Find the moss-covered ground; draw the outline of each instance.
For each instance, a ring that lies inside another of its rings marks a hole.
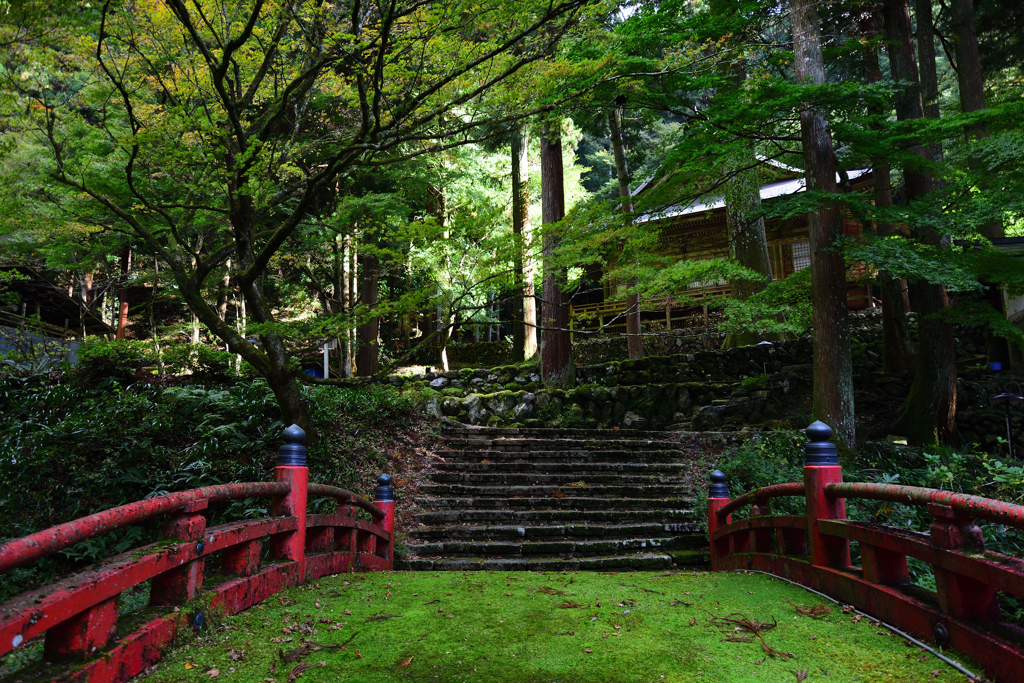
[[[151,683],[220,680],[264,682],[315,681],[535,682],[539,683],[717,681],[730,683],[784,681],[966,681],[965,676],[881,627],[835,607],[820,619],[799,614],[794,606],[812,607],[818,597],[790,584],[759,574],[663,573],[455,573],[397,572],[337,575],[285,592],[218,624],[193,643],[170,652],[143,680]],[[765,646],[787,655],[770,656],[757,637],[736,626],[713,620],[740,614],[756,622],[778,623],[763,633]]]

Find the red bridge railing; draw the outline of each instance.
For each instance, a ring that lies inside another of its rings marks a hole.
[[[200,630],[209,618],[235,614],[290,586],[355,567],[373,570],[391,569],[393,557],[394,497],[391,476],[379,476],[373,503],[342,489],[308,482],[303,430],[294,424],[285,431],[273,482],[224,484],[174,493],[135,502],[62,524],[0,546],[0,573],[24,566],[95,536],[166,515],[162,531],[163,541],[109,559],[72,576],[17,596],[0,606],[0,657],[42,635],[44,660],[29,676],[34,680],[108,682],[126,681],[160,659],[162,651],[178,636]],[[204,513],[211,503],[246,498],[270,498],[272,516],[208,527]],[[120,593],[150,580],[150,602],[136,628],[118,619]],[[334,514],[307,514],[307,500],[330,497],[339,503]],[[220,569],[204,588],[205,560],[219,553]],[[356,518],[357,509],[368,513],[369,519]]]
[[[985,550],[982,532],[974,520],[982,519],[1024,530],[1024,506],[936,489],[863,483],[844,483],[829,426],[817,421],[806,429],[808,440],[803,482],[764,487],[730,501],[723,472],[713,471],[709,488],[708,517],[712,570],[751,569],[776,574],[854,606],[901,629],[964,652],[980,662],[998,683],[1024,681],[1024,629],[1003,621],[998,591],[1024,598],[1024,560]],[[927,534],[873,523],[847,520],[844,499],[869,499],[925,506],[934,520]],[[907,558],[911,556],[932,566],[937,590],[927,591],[910,583]],[[784,496],[802,496],[805,500],[805,515],[772,515],[771,499]],[[859,543],[861,566],[852,566],[850,541]],[[733,521],[731,513],[747,505],[752,505],[749,518]]]

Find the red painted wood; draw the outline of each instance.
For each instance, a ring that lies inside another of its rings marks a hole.
[[[288,484],[290,489],[287,494],[275,497],[272,507],[272,514],[296,518],[297,525],[294,531],[271,536],[271,556],[278,559],[286,559],[299,563],[299,576],[305,576],[304,561],[308,475],[307,467],[287,466],[277,466],[275,470],[275,481]]]
[[[871,583],[882,585],[903,585],[910,583],[906,555],[902,553],[864,543],[860,544],[861,559],[864,578]]]
[[[388,535],[387,541],[378,542],[378,554],[387,559],[388,563],[393,563],[394,545],[393,534],[395,522],[395,501],[375,501],[375,503],[385,515],[381,523],[381,525]]]
[[[946,549],[932,544],[928,534],[863,522],[835,521],[830,520],[821,522],[822,532],[856,541],[862,545],[870,545],[924,561],[934,568],[946,569],[983,582],[1020,597],[1024,597],[1024,560],[989,551],[983,555]]]
[[[707,504],[708,522],[709,536],[711,540],[710,554],[712,562],[717,558],[726,556],[729,552],[729,546],[728,537],[721,540],[717,540],[717,534],[718,530],[731,524],[731,516],[727,514],[720,514],[721,509],[728,504],[729,499],[725,498],[709,498]]]
[[[826,493],[830,496],[840,498],[857,498],[895,502],[914,505],[926,505],[930,503],[949,506],[967,518],[974,519],[984,519],[1024,529],[1024,506],[980,497],[940,490],[906,486],[865,483],[838,483],[826,484]]]
[[[998,590],[1024,597],[1024,561],[984,550],[982,531],[973,523],[976,517],[1019,526],[1021,506],[943,491],[884,485],[842,483],[840,467],[804,467],[807,513],[802,525],[809,530],[810,561],[780,554],[798,550],[800,528],[785,516],[757,516],[723,524],[723,513],[740,508],[739,499],[723,504],[723,499],[709,499],[709,525],[713,570],[754,569],[783,576],[838,599],[925,639],[933,639],[935,626],[941,622],[950,634],[951,646],[979,660],[996,681],[1024,681],[1024,630],[1005,623],[992,624],[1000,619]],[[860,497],[927,506],[935,520],[928,534],[872,524],[845,520],[844,497]],[[928,599],[921,589],[908,585],[907,556],[927,561],[935,571],[937,591]],[[863,567],[849,567],[849,541],[860,543]],[[764,552],[761,539],[768,528],[775,531],[776,553]],[[744,497],[745,504],[762,504],[755,491]]]
[[[718,511],[719,517],[727,515],[747,505],[752,505],[759,501],[767,501],[772,498],[786,496],[805,496],[805,485],[801,482],[768,486],[742,495],[736,498],[726,502]]]
[[[814,566],[798,559],[769,554],[750,554],[728,557],[712,565],[712,570],[720,571],[753,569],[781,576],[824,593],[925,640],[933,640],[935,624],[942,623],[949,632],[951,640],[950,646],[982,663],[988,676],[998,683],[1024,681],[1024,633],[1019,633],[1012,641],[995,632],[986,630],[979,624],[954,618],[913,596],[905,594],[896,587],[874,585],[852,572]]]
[[[346,490],[324,484],[310,483],[307,488],[309,498],[328,497],[333,498],[346,507],[358,507],[369,513],[374,520],[379,522],[385,517],[385,513],[376,503],[372,503],[364,498]],[[351,514],[349,513],[342,513],[339,509],[339,514]]]
[[[156,576],[151,580],[150,605],[179,605],[191,600],[198,594],[202,586],[205,559],[197,551],[197,558]],[[163,526],[163,535],[165,539],[174,540],[202,542],[206,526],[206,519],[200,512],[207,507],[207,500],[193,501],[180,512],[171,516]]]
[[[262,550],[262,540],[258,539],[240,543],[224,550],[221,556],[221,564],[222,572],[226,575],[236,575],[249,576],[258,572],[260,563],[260,557]]]
[[[842,482],[842,470],[840,466],[804,466],[804,473],[807,523],[807,535],[810,554],[812,564],[816,566],[847,567],[851,564],[849,544],[845,538],[824,535],[820,530],[818,521],[828,519],[846,519],[845,504],[843,499],[826,495],[824,487],[829,484]]]
[[[115,634],[118,615],[118,596],[114,596],[81,612],[47,631],[44,646],[44,655],[47,660],[58,662],[83,661],[108,644]]]
[[[231,615],[301,581],[354,568],[373,570],[390,569],[393,552],[394,503],[381,501],[380,507],[341,489],[319,485],[309,488],[306,467],[277,467],[274,482],[213,486],[142,501],[74,521],[0,546],[0,574],[97,535],[170,512],[162,531],[166,541],[126,553],[43,588],[28,592],[0,606],[0,656],[46,632],[45,656],[50,660],[83,663],[81,667],[53,679],[99,683],[128,680],[156,661],[181,630],[191,627],[195,615],[183,611],[156,619],[110,646],[117,624],[117,598],[122,591],[152,578],[151,602],[156,605],[181,604],[196,596],[202,588],[204,562],[207,555],[221,551],[223,573],[237,577],[207,591],[209,611]],[[274,496],[275,519],[243,521],[207,529],[203,512],[210,502],[256,496]],[[339,511],[347,514],[306,516],[307,492],[314,488],[317,494],[341,500]],[[270,536],[273,564],[260,568],[261,539]],[[354,519],[355,508],[367,511],[375,521]],[[89,655],[103,648],[103,657],[92,659]]]
[[[934,568],[934,575],[940,609],[956,617],[966,619],[1001,620],[1001,610],[996,587],[948,568]],[[982,554],[985,550],[982,530],[971,520],[950,506],[930,503],[927,510],[936,518],[930,529],[930,541],[940,548]]]
[[[252,497],[267,497],[287,493],[287,484],[276,482],[255,482],[218,485],[160,496],[132,503],[61,524],[0,546],[0,575],[14,568],[24,566],[95,536],[170,513],[194,500],[205,499],[210,502]]]
[[[196,543],[191,541],[167,547],[155,544],[126,553],[80,573],[38,589],[24,593],[0,605],[0,657],[18,645],[40,635],[52,627],[99,603],[117,596],[121,592],[196,557]],[[293,529],[297,526],[294,518],[243,521],[209,529],[204,536],[204,553],[209,554],[244,541],[258,539],[272,533]]]

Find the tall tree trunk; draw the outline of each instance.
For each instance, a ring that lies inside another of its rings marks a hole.
[[[155,307],[159,285],[159,260],[154,257],[154,277],[150,301],[149,314],[150,329],[157,361],[158,374],[163,376],[164,372],[163,356],[156,324],[155,313]]]
[[[347,264],[348,285],[347,310],[350,315],[350,320],[358,298],[358,256],[356,246],[356,239],[354,234],[350,234],[347,238],[347,253],[348,257]],[[350,326],[347,330],[347,365],[346,376],[351,377],[355,375],[356,369],[356,358],[357,330]]]
[[[619,193],[621,210],[627,215],[632,214],[633,208],[630,181],[621,132],[621,108],[615,108],[610,111],[608,116],[611,142],[613,149]],[[644,355],[641,325],[640,298],[638,294],[630,294],[626,299],[626,326],[628,359],[641,359]],[[629,282],[626,287],[634,287],[637,283]]]
[[[564,192],[561,135],[557,123],[554,127],[546,125],[540,141],[542,192],[542,221],[545,226],[543,242],[544,268],[541,344],[541,365],[544,382],[549,385],[567,388],[574,386],[574,368],[571,356],[568,297],[563,290],[566,276],[565,269],[556,267],[551,259],[559,244],[559,237],[552,226],[564,218]]]
[[[911,444],[953,443],[955,435],[956,387],[956,369],[951,326],[942,317],[948,307],[948,297],[944,286],[916,280],[912,287],[912,295],[918,318],[918,347],[916,372],[903,411],[892,428],[895,432],[905,435]],[[912,39],[911,22],[907,0],[884,0],[882,9],[884,29],[893,81],[903,84],[894,97],[898,120],[912,120],[924,117],[925,113]],[[907,201],[910,205],[923,199],[934,187],[934,182],[923,166],[929,153],[923,146],[914,149],[923,161],[921,166],[904,168]],[[919,226],[914,229],[914,235],[924,243],[940,248],[939,235],[931,229]]]
[[[527,349],[527,336],[533,334],[535,343],[536,332],[535,327],[527,328],[527,286],[524,260],[526,249],[526,237],[529,228],[528,157],[528,134],[525,126],[521,126],[513,135],[511,148],[512,164],[512,225],[514,236],[514,245],[513,262],[516,293],[513,299],[513,362],[521,362],[528,358]]]
[[[229,258],[225,265],[225,270],[221,280],[221,285],[218,292],[218,303],[217,307],[218,313],[218,317],[222,320],[226,320],[227,311],[228,307],[228,303],[232,293],[230,283],[231,262]]]
[[[847,312],[846,271],[843,255],[833,248],[844,235],[838,206],[822,206],[808,216],[811,254],[814,347],[813,416],[832,426],[838,441],[852,448],[855,442],[854,405],[849,321]],[[837,189],[835,158],[828,122],[822,110],[814,105],[806,104],[801,106],[800,119],[807,190],[835,193]],[[825,83],[824,64],[819,36],[821,23],[813,0],[791,0],[790,7],[796,74],[798,78],[816,85]]]
[[[378,366],[379,348],[378,344],[379,326],[379,316],[374,315],[358,327],[358,333],[359,343],[356,362],[357,368],[356,376],[371,376],[377,373]],[[378,303],[379,283],[379,262],[378,257],[370,248],[362,257],[362,272],[360,292],[360,302],[369,310],[375,309]]]
[[[119,290],[119,302],[120,302],[116,336],[117,339],[125,339],[129,308],[128,295],[127,280],[131,267],[131,259],[132,255],[130,246],[125,246],[121,256],[120,265],[120,272],[121,286]]]
[[[952,25],[957,65],[957,77],[961,110],[966,113],[983,110],[986,106],[983,77],[981,69],[973,0],[951,0],[953,19]],[[986,329],[987,362],[1010,363],[1011,357],[1008,341]],[[990,285],[985,290],[985,301],[1004,317],[1005,311],[1001,287]],[[984,225],[985,236],[992,240],[1005,237],[1002,221],[992,220]],[[983,126],[974,126],[965,131],[969,140],[987,137],[989,131]],[[971,169],[977,172],[982,163],[972,157],[969,161]],[[918,0],[919,12],[924,0]]]
[[[882,302],[883,354],[883,370],[889,373],[913,372],[915,362],[913,345],[910,339],[907,315],[909,304],[905,279],[895,278],[887,271],[880,271],[878,275]],[[893,202],[891,168],[883,157],[872,158],[872,172],[875,208],[881,212],[892,208]],[[877,37],[879,20],[877,6],[864,6],[860,25],[861,33],[865,40],[870,41]],[[882,79],[877,50],[872,45],[864,52],[865,78],[868,83],[876,83]],[[878,236],[889,237],[896,233],[895,225],[889,221],[877,220],[875,228]],[[872,107],[868,114],[882,120],[883,112],[877,107]]]

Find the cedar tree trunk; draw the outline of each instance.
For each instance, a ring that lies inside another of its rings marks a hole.
[[[883,370],[888,373],[913,373],[915,365],[914,350],[909,335],[909,324],[907,317],[909,306],[905,279],[895,278],[887,271],[880,271],[878,275],[882,302],[883,352]],[[893,206],[891,168],[883,157],[872,158],[874,201],[876,210],[885,211]],[[865,8],[859,24],[863,38],[869,42],[877,36],[879,20],[876,7]],[[876,83],[882,79],[877,50],[872,46],[864,52],[865,79],[869,83]],[[879,236],[888,237],[896,233],[895,225],[889,221],[877,220],[874,228]],[[881,120],[883,113],[878,107],[871,107],[868,113]]]
[[[951,326],[942,317],[948,306],[948,297],[944,286],[923,281],[913,282],[912,295],[918,318],[918,344],[917,367],[903,411],[893,427],[894,432],[906,435],[910,444],[953,443],[955,434],[956,388],[956,369]],[[913,46],[908,0],[884,0],[882,12],[891,72],[894,81],[905,84],[897,91],[895,101],[897,117],[901,121],[922,118],[925,114]],[[913,168],[908,166],[904,171],[908,205],[921,200],[934,188],[934,181],[923,167]],[[916,227],[913,236],[940,249],[940,237],[927,227]],[[929,152],[923,147],[915,150],[924,162]]]
[[[846,272],[843,254],[833,249],[844,234],[838,207],[829,204],[809,214],[812,283],[814,344],[813,417],[830,425],[835,432],[837,441],[851,448],[855,442],[854,405],[849,321],[847,311]],[[829,126],[823,111],[810,103],[801,106],[800,120],[807,189],[835,193],[837,189],[835,158]],[[819,36],[821,23],[813,0],[791,0],[790,4],[796,74],[799,79],[816,85],[825,83],[824,64]]]
[[[544,268],[541,314],[542,326],[540,347],[543,382],[552,386],[567,388],[574,386],[574,368],[571,356],[571,338],[569,328],[569,314],[568,297],[563,290],[566,275],[564,268],[556,267],[552,259],[560,241],[553,225],[564,218],[564,194],[561,138],[559,129],[546,126],[541,138],[542,221],[545,226],[543,242]]]

